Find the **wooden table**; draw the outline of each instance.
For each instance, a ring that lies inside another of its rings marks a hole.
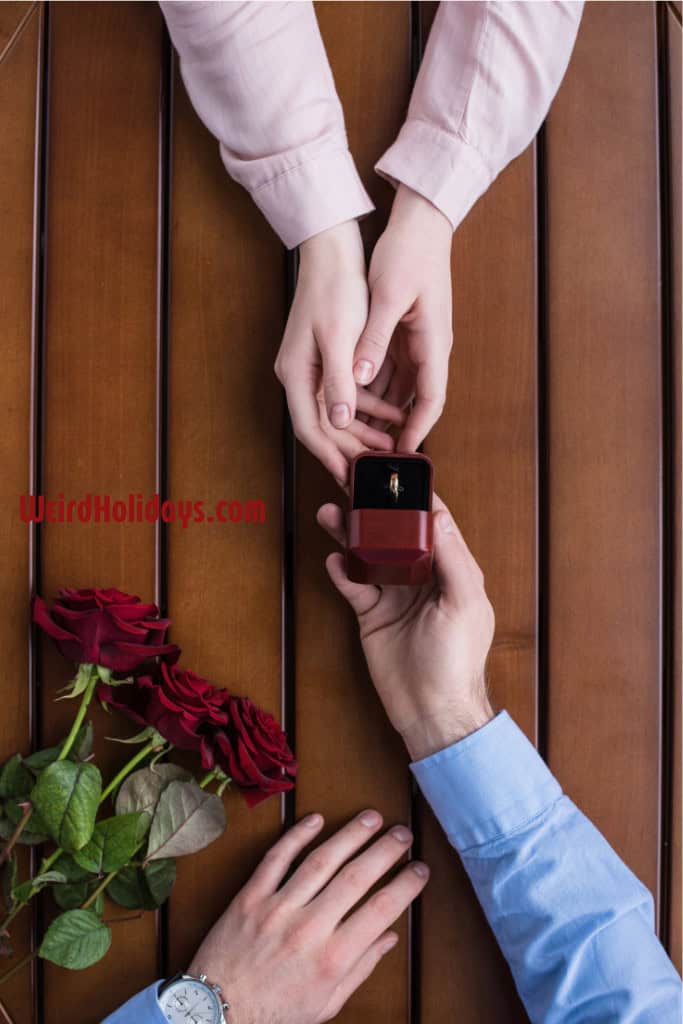
[[[405,756],[372,691],[348,611],[326,581],[322,559],[331,546],[315,525],[314,512],[337,489],[308,454],[291,446],[282,394],[271,370],[292,292],[293,263],[245,193],[226,177],[214,142],[190,110],[155,3],[61,3],[34,10],[0,69],[0,279],[3,526],[0,583],[0,638],[3,663],[0,757],[60,739],[73,709],[52,700],[70,668],[28,628],[28,595],[34,586],[51,599],[60,585],[113,585],[157,600],[172,616],[187,666],[285,716],[302,766],[295,797],[248,811],[237,794],[228,797],[229,829],[221,841],[179,865],[179,879],[166,910],[115,926],[112,951],[102,963],[80,974],[37,963],[0,990],[17,1024],[91,1024],[152,979],[184,966],[202,935],[288,820],[314,808],[325,811],[331,829],[364,806],[377,806],[389,821],[410,821],[434,876],[420,904],[401,927],[401,944],[343,1011],[345,1023],[493,1024],[526,1018],[508,972],[459,863],[411,783]],[[589,3],[566,81],[536,142],[502,174],[457,232],[453,253],[455,344],[447,408],[424,448],[435,461],[438,484],[485,571],[498,622],[489,673],[495,702],[513,714],[566,788],[657,898],[659,931],[681,967],[680,357],[680,4]],[[387,214],[392,192],[371,167],[400,127],[433,6],[407,3],[321,3],[318,12],[359,168],[379,211],[362,225],[370,247]],[[19,495],[29,489],[50,496],[160,494],[178,499],[264,500],[268,519],[261,525],[50,524],[29,530],[19,519]],[[109,768],[123,760],[122,750],[102,737],[128,724],[96,714],[99,759]],[[0,7],[0,50],[31,5],[5,2]],[[17,951],[28,951],[43,914],[16,929]]]

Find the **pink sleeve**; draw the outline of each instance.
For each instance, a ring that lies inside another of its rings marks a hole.
[[[400,181],[428,199],[448,217],[454,230],[502,169],[532,141],[546,114],[565,73],[575,41],[583,7],[581,2],[442,2],[439,6],[409,107],[407,119],[397,139],[376,165],[376,171],[395,185]]]
[[[175,47],[179,55],[182,78],[198,115],[218,140],[222,159],[229,174],[245,187],[286,246],[291,248],[331,226],[369,213],[374,208],[363,187],[348,148],[343,115],[311,2],[247,2],[168,2],[160,3]]]

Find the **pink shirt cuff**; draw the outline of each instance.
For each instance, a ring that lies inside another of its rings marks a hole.
[[[307,239],[333,226],[368,214],[375,208],[360,179],[350,152],[345,149],[338,149],[308,157],[303,161],[285,170],[251,192],[252,198],[287,247],[292,249]]]
[[[455,230],[480,196],[486,191],[494,177],[482,158],[472,146],[458,136],[447,133],[427,121],[409,118],[401,129],[397,139],[375,166],[376,172],[395,186],[399,183],[403,183],[426,198],[446,216]]]

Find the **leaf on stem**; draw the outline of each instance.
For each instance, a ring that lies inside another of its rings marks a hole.
[[[40,774],[31,794],[31,800],[44,821],[50,835],[58,845],[68,852],[74,852],[83,848],[92,836],[101,792],[101,774],[94,765],[87,763],[76,763],[63,759],[50,765]]]
[[[146,823],[146,816],[138,813],[129,813],[108,818],[96,823],[92,836],[83,848],[73,853],[74,859],[85,871],[97,874],[105,874],[122,868],[134,854],[146,829],[141,829]]]
[[[163,792],[157,805],[151,827],[146,862],[162,858],[191,854],[205,847],[221,835],[226,826],[225,808],[221,799],[203,790],[194,782],[172,781]]]
[[[59,966],[71,969],[82,969],[90,966],[100,960],[107,952],[111,943],[111,931],[92,910],[75,909],[66,911],[58,916],[50,925],[39,948],[39,956]]]
[[[67,756],[69,760],[86,760],[92,754],[93,730],[93,723],[89,721],[82,726],[77,735],[72,748]],[[63,740],[60,744],[37,751],[25,758],[23,763],[36,775],[57,760],[64,744]]]
[[[112,900],[127,909],[139,909],[154,910],[163,904],[169,896],[176,877],[176,861],[172,858],[164,858],[149,862],[144,868],[130,865],[119,871],[109,884],[106,891]]]
[[[100,883],[100,879],[96,878],[89,881],[84,881],[55,886],[51,893],[58,906],[65,910],[79,908],[91,895]],[[100,916],[104,908],[104,893],[100,893],[91,908]]]
[[[21,755],[17,753],[6,762],[0,771],[0,800],[27,796],[31,791],[34,782],[32,774],[26,767]]]
[[[61,700],[75,698],[81,696],[86,690],[91,680],[93,673],[93,664],[81,663],[78,667],[77,675],[64,687],[57,691],[63,695],[54,699]]]
[[[37,875],[32,879],[27,880],[14,888],[13,893],[15,900],[20,903],[25,901],[30,898],[33,893],[38,892],[47,886],[53,883],[59,885],[66,882],[66,877],[58,871],[52,870]]]
[[[135,812],[142,812],[151,821],[161,794],[170,783],[176,780],[187,781],[192,779],[191,773],[176,765],[168,763],[164,763],[141,769],[131,774],[122,784],[116,799],[115,807],[117,815]]]

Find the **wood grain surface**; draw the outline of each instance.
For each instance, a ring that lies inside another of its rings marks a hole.
[[[659,883],[661,695],[662,691],[661,524],[661,331],[658,279],[659,275],[656,60],[655,13],[652,4],[588,4],[572,61],[547,121],[548,261],[548,536],[548,758],[562,785],[657,898]]]
[[[31,744],[31,707],[29,651],[29,532],[19,516],[19,496],[30,491],[30,439],[34,236],[34,174],[37,155],[36,123],[38,74],[40,62],[40,19],[35,13],[0,69],[0,220],[3,236],[0,253],[0,321],[3,325],[3,371],[0,375],[0,404],[4,421],[0,441],[0,502],[5,522],[4,542],[0,547],[0,600],[5,613],[0,618],[0,648],[3,654],[5,679],[13,681],[11,691],[3,693],[3,712],[0,716],[0,764],[18,749],[27,754]],[[16,1016],[29,1021],[32,1015],[32,972],[28,969],[12,978],[0,992],[0,999]],[[4,49],[31,6],[26,3],[0,4],[0,50]],[[31,915],[25,913],[12,931],[11,944],[17,959],[29,953],[31,946]],[[23,850],[19,860],[21,877],[27,877],[30,857]]]

